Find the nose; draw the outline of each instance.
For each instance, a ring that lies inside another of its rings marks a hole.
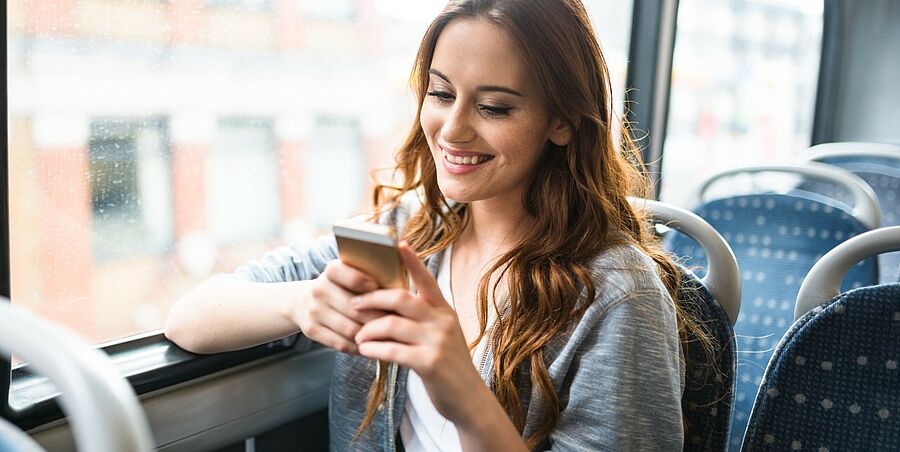
[[[476,134],[470,117],[471,109],[467,108],[464,102],[456,101],[452,107],[448,109],[441,129],[441,139],[448,143],[465,143],[474,140]]]

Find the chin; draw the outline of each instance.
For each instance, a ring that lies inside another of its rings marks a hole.
[[[452,201],[458,203],[468,203],[476,200],[473,193],[468,192],[465,188],[456,186],[457,184],[441,182],[439,178],[438,185],[442,194],[448,201]]]

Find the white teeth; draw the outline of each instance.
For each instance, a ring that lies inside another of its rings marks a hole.
[[[443,152],[443,155],[446,160],[454,164],[463,165],[473,165],[481,163],[489,159],[489,156],[462,156],[464,157],[450,155],[446,152]]]

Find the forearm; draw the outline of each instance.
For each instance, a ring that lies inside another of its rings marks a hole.
[[[492,392],[485,386],[479,385],[473,400],[471,413],[468,420],[454,422],[460,437],[462,449],[467,452],[482,451],[524,451],[528,450],[521,436]]]
[[[187,350],[197,353],[215,353],[242,349],[281,338],[299,332],[299,327],[290,319],[291,304],[308,290],[308,281],[277,283],[257,283],[241,280],[223,275],[217,275],[208,279],[178,300],[170,310],[165,327],[165,336]]]

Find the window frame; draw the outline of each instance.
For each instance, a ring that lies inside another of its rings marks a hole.
[[[626,122],[633,125],[634,137],[642,149],[642,159],[648,171],[653,189],[652,198],[659,200],[661,187],[663,151],[668,119],[668,106],[670,99],[671,79],[679,4],[679,0],[634,0],[625,96],[626,110]]]
[[[644,152],[645,162],[655,162],[649,165],[654,184],[659,185],[659,166],[665,129],[674,38],[667,39],[654,29],[654,33],[645,33],[649,29],[668,23],[673,36],[679,0],[633,0],[625,94],[626,102],[631,102],[626,116],[629,121],[636,121],[638,129],[651,131],[651,142]],[[281,355],[288,361],[297,355],[319,356],[321,346],[297,347],[296,336],[257,346],[249,349],[212,355],[200,355],[187,352],[165,338],[161,329],[147,333],[127,337],[116,342],[97,346],[110,357],[140,396],[266,358]],[[32,398],[30,406],[15,411],[10,404],[10,389],[25,382],[44,384],[39,376],[31,374],[26,363],[12,368],[9,357],[0,357],[3,377],[0,387],[2,394],[1,415],[24,430],[28,430],[60,420],[63,416],[52,390],[48,389]],[[6,125],[0,157],[0,186],[5,188],[0,195],[0,295],[10,297],[9,181],[8,166],[9,138],[7,97],[3,97],[2,121]],[[7,61],[4,57],[1,64],[3,92],[8,92],[8,76]],[[141,354],[149,364],[136,368],[129,358]],[[8,34],[3,35],[4,50],[8,44]],[[6,15],[2,15],[0,22],[6,27]],[[669,69],[667,74],[658,74],[659,69]],[[159,350],[148,355],[147,350]],[[655,131],[661,126],[662,132]]]
[[[209,355],[195,354],[182,349],[167,339],[160,329],[146,334],[133,336],[98,347],[110,357],[114,366],[131,384],[137,395],[142,395],[256,360],[291,351],[296,341],[297,335],[243,350]],[[15,390],[26,385],[39,387],[31,397],[22,397],[25,407],[20,410],[13,408],[9,402],[10,391],[5,392],[7,399],[5,408],[9,413],[8,419],[25,431],[55,421],[64,417],[57,400],[58,395],[46,377],[32,374],[26,362],[11,368],[10,389]],[[134,361],[141,361],[140,367],[135,368]]]
[[[0,70],[2,74],[0,80],[4,94],[0,103],[2,103],[3,140],[0,149],[0,198],[0,297],[4,297],[8,300],[10,296],[10,247],[9,224],[9,189],[8,166],[9,137],[8,118],[8,73],[6,53],[8,46],[8,36],[5,32],[2,40],[4,57],[0,63]],[[2,391],[2,405],[0,412],[4,418],[9,418],[9,401],[11,378],[11,358],[5,355],[0,358],[0,370],[2,370],[2,379],[0,379],[0,391]],[[0,21],[3,29],[7,31],[7,14],[1,14]],[[5,303],[10,301],[0,301]]]

